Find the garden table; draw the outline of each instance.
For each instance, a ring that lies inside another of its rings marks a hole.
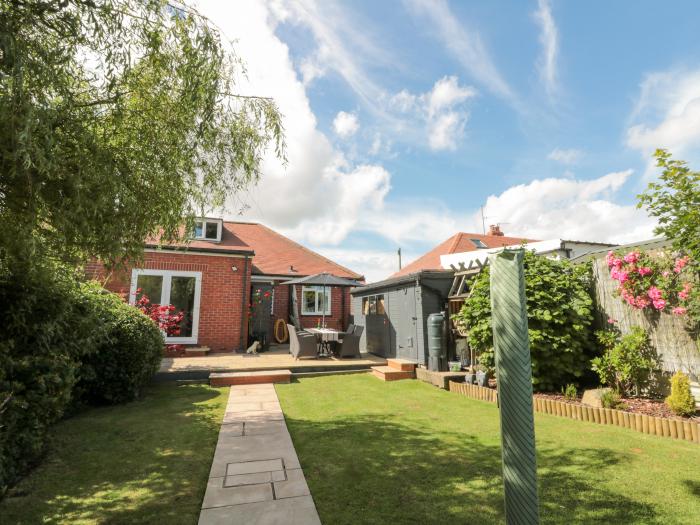
[[[331,342],[337,342],[340,338],[340,332],[336,330],[327,328],[309,328],[305,330],[316,336],[319,342],[319,357],[328,357],[332,356],[331,346]]]

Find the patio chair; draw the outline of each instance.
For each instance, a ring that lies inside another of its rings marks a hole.
[[[359,343],[361,335],[364,329],[362,326],[355,326],[351,334],[346,334],[338,346],[338,358],[349,357],[360,357]]]
[[[345,332],[340,332],[339,335],[339,340],[342,340],[346,335],[350,335],[354,332],[355,326],[354,324],[350,324]]]
[[[294,326],[288,324],[290,352],[296,360],[302,357],[317,357],[317,340],[315,335],[302,331],[298,332]]]

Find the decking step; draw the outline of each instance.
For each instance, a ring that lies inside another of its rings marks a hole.
[[[387,359],[387,365],[392,368],[397,370],[404,371],[414,371],[418,363],[415,361],[406,359],[398,358]]]
[[[264,371],[230,372],[224,373],[211,373],[209,376],[211,386],[217,387],[248,384],[277,383],[288,383],[291,381],[292,373],[290,370],[266,370]]]
[[[189,357],[204,356],[208,355],[210,351],[210,348],[205,346],[200,347],[189,347],[185,348],[185,355]]]
[[[385,381],[390,381],[406,379],[414,379],[414,371],[401,370],[388,366],[377,366],[372,368],[372,373],[377,377]]]

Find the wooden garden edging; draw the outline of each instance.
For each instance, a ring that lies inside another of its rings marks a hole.
[[[570,403],[534,396],[534,411],[578,420],[627,428],[643,433],[700,443],[700,424],[691,420],[672,419],[628,412],[614,409],[592,407],[584,405]],[[496,403],[498,396],[496,390],[469,384],[449,381],[449,390],[471,398]]]

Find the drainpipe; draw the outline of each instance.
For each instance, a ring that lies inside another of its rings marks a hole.
[[[240,333],[239,346],[241,350],[245,348],[244,341],[244,327],[246,326],[247,320],[246,311],[247,313],[247,307],[250,295],[247,289],[248,284],[247,275],[248,270],[249,258],[246,256],[244,259],[243,288],[242,310],[241,313],[241,324]]]

